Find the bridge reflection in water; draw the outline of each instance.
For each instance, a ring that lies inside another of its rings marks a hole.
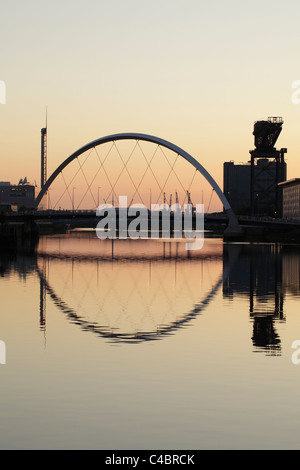
[[[67,237],[59,237],[46,238],[39,248],[37,264],[37,271],[40,278],[41,305],[40,314],[42,328],[46,327],[46,298],[49,296],[70,321],[75,323],[85,330],[92,332],[114,342],[137,342],[161,339],[190,323],[196,316],[200,314],[219,290],[223,282],[222,261],[222,247],[219,243],[210,244],[205,251],[200,251],[195,255],[185,249],[185,242],[169,241],[129,240],[99,241],[93,234],[76,232]]]
[[[264,351],[267,355],[281,355],[281,343],[276,324],[286,321],[285,300],[287,295],[299,297],[300,287],[300,249],[294,246],[269,244],[225,244],[220,240],[206,240],[203,249],[198,252],[187,252],[183,243],[142,240],[99,241],[93,233],[75,233],[65,236],[43,237],[35,257],[10,260],[6,267],[2,260],[2,271],[14,267],[24,276],[35,270],[40,279],[40,327],[45,333],[47,325],[47,307],[52,301],[69,321],[81,328],[114,343],[136,343],[162,339],[185,327],[193,328],[193,320],[213,304],[215,297],[222,295],[225,302],[233,302],[238,299],[248,300],[248,312],[240,311],[240,315],[247,313],[253,325],[252,336],[254,351]],[[240,302],[244,308],[246,302]]]

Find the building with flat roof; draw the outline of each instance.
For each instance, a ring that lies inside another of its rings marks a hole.
[[[281,208],[277,193],[277,182],[278,167],[277,163],[266,158],[261,158],[256,161],[254,165],[249,162],[242,164],[236,164],[233,162],[225,162],[223,168],[223,190],[225,195],[233,210],[238,214],[251,214],[251,199],[254,206],[254,213],[257,215],[262,215],[277,216]],[[282,179],[286,180],[286,161],[281,164],[282,174]],[[252,198],[251,191],[251,173],[254,180],[253,188],[254,190],[254,198]]]
[[[228,162],[224,162],[223,169],[223,191],[233,210],[237,213],[250,213],[250,164],[236,164],[232,161]]]
[[[0,210],[8,210],[12,208],[15,210],[26,209],[30,210],[35,208],[35,197],[36,187],[33,185],[28,183],[26,177],[24,180],[20,180],[17,185],[13,185],[9,182],[0,182]]]
[[[282,194],[282,217],[292,219],[300,219],[300,178],[295,178],[279,183],[279,187],[281,188]]]

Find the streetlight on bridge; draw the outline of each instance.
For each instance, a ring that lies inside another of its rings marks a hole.
[[[73,187],[73,191],[72,202],[72,209],[74,212],[75,208],[75,193],[74,195],[76,187]]]

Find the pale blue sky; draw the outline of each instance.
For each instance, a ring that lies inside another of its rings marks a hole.
[[[1,1],[0,38],[1,51],[0,79],[5,81],[7,89],[7,105],[0,105],[0,148],[2,163],[1,180],[17,180],[25,175],[31,180],[39,180],[40,128],[44,125],[46,104],[48,108],[49,140],[49,173],[72,152],[89,141],[107,134],[127,131],[150,133],[174,142],[200,160],[207,169],[213,172],[218,182],[222,185],[222,165],[224,160],[246,161],[253,146],[252,130],[254,121],[272,116],[283,116],[285,123],[278,145],[288,148],[288,167],[291,174],[300,176],[299,152],[300,148],[300,107],[291,103],[292,82],[300,78],[299,56],[300,48],[300,34],[299,30],[300,4],[296,1],[235,1],[155,0],[151,2],[131,0],[114,0],[107,2],[91,0],[82,1],[54,0],[50,2],[32,0],[24,1]]]

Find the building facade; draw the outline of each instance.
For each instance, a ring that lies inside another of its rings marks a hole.
[[[250,179],[251,175],[250,168],[250,164],[240,164],[236,165],[233,161],[229,162],[225,162],[223,166],[223,192],[235,213],[250,213]]]
[[[293,178],[295,179],[288,180],[279,184],[282,192],[282,217],[290,219],[300,219],[300,178]]]
[[[35,195],[36,190],[35,186],[30,184],[25,181],[20,180],[19,184],[13,185],[9,182],[0,182],[0,210],[8,210],[13,207],[17,210],[27,209],[28,210],[35,209]]]
[[[253,207],[253,212],[257,215],[267,215],[275,217],[281,210],[281,201],[278,195],[277,179],[278,169],[277,163],[266,158],[262,158],[257,160],[253,166],[248,162],[244,164],[234,164],[234,162],[225,162],[223,169],[223,191],[233,210],[238,214],[250,215],[251,211],[251,202]],[[282,163],[282,179],[286,181],[286,163]],[[251,184],[251,171],[253,177],[252,188],[254,191],[254,197],[252,197]]]

